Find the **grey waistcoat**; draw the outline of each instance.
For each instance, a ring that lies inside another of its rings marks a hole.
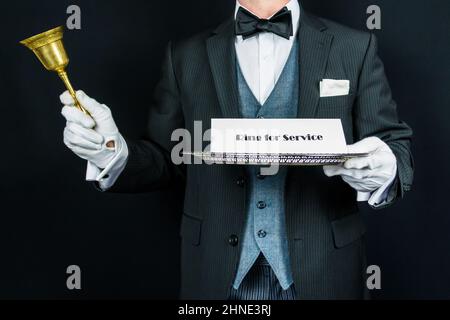
[[[285,224],[284,196],[287,168],[281,166],[278,174],[271,176],[260,176],[258,167],[251,166],[247,168],[248,179],[247,208],[247,220],[245,228],[239,265],[233,286],[237,290],[242,281],[261,253],[262,253],[272,268],[278,279],[282,288],[286,290],[293,282],[292,274],[290,266]],[[298,109],[299,81],[298,43],[295,42],[287,62],[279,79],[270,96],[262,106],[254,96],[246,82],[239,66],[237,68],[237,74],[240,102],[241,115],[245,118],[296,118]]]

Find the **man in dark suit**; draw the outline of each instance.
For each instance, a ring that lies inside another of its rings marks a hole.
[[[374,35],[354,30],[305,12],[295,0],[242,0],[237,2],[235,15],[216,28],[168,46],[161,79],[149,107],[149,120],[145,139],[138,141],[123,138],[114,122],[110,109],[79,91],[76,96],[93,117],[88,117],[73,107],[73,100],[67,92],[60,97],[64,107],[62,112],[67,121],[64,137],[65,144],[79,156],[88,160],[87,180],[96,180],[98,188],[112,192],[144,192],[167,186],[178,179],[184,179],[186,190],[180,234],[182,238],[182,270],[181,297],[191,299],[357,299],[365,297],[365,253],[363,239],[365,231],[355,200],[366,201],[374,208],[387,207],[411,188],[413,173],[410,149],[411,129],[398,119],[396,108],[381,62],[377,55],[377,43]],[[184,128],[193,134],[195,121],[201,121],[205,129],[209,129],[211,118],[242,118],[341,118],[349,149],[356,152],[369,152],[370,156],[349,160],[342,166],[282,168],[276,176],[265,178],[252,169],[229,165],[173,165],[171,151],[177,142],[170,139],[175,129]]]

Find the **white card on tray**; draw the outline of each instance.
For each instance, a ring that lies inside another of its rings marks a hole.
[[[239,153],[262,154],[346,154],[347,148],[344,133],[340,119],[211,119],[211,146],[210,151],[213,153]]]

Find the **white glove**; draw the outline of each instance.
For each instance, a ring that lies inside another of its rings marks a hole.
[[[370,137],[348,146],[348,153],[369,153],[369,156],[349,159],[343,165],[329,166],[324,166],[324,172],[329,177],[340,175],[344,181],[357,191],[361,193],[370,193],[378,189],[395,178],[397,171],[397,163],[395,155],[387,144],[377,137]]]
[[[59,98],[64,105],[61,113],[67,121],[64,131],[64,142],[67,147],[80,157],[90,162],[99,168],[104,169],[114,159],[117,150],[121,150],[122,139],[108,107],[87,96],[83,91],[77,91],[76,96],[83,107],[91,114],[92,118],[85,114],[74,106],[74,100],[66,90]]]

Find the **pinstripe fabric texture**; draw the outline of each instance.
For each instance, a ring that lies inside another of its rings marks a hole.
[[[202,121],[203,130],[209,129],[211,118],[240,118],[236,73],[233,18],[215,29],[169,45],[164,63],[162,77],[150,102],[148,126],[145,137],[141,140],[127,139],[130,155],[126,168],[110,192],[145,192],[169,186],[177,179],[185,182],[184,210],[180,229],[181,241],[181,297],[187,299],[227,299],[235,276],[242,246],[242,239],[246,216],[247,173],[242,166],[220,165],[198,165],[176,166],[170,160],[171,149],[179,142],[171,141],[173,129],[185,128],[194,135],[194,121]],[[377,55],[377,43],[373,35],[348,28],[328,20],[315,17],[303,11],[298,34],[300,72],[298,118],[338,118],[342,120],[345,136],[349,144],[370,136],[377,136],[387,143],[395,153],[398,163],[398,176],[390,195],[391,204],[411,188],[413,173],[412,155],[410,151],[411,129],[398,118],[397,111],[382,64]],[[297,299],[359,299],[365,296],[365,278],[364,225],[357,208],[355,191],[338,177],[327,178],[320,167],[293,167],[288,170],[284,195],[286,227],[290,260]],[[349,96],[320,98],[319,81],[325,78],[350,80]]]
[[[260,255],[238,290],[231,289],[229,300],[295,300],[296,295],[295,292],[294,285],[290,286],[287,290],[283,290],[275,274],[267,261],[262,254]]]

